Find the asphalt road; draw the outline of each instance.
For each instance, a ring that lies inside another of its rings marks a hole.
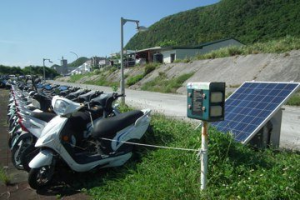
[[[164,115],[177,118],[191,121],[196,122],[195,120],[191,120],[186,117],[187,98],[185,95],[169,94],[160,93],[143,91],[132,90],[126,89],[126,104],[142,109],[143,108],[149,108],[156,112],[163,113]],[[281,129],[280,144],[281,148],[295,149],[300,150],[300,107],[284,106]],[[93,90],[97,90],[105,92],[112,92],[112,88],[108,87],[90,85],[70,83],[53,81],[48,82],[64,85],[69,85]]]

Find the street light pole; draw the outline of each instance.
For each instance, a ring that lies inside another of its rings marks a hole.
[[[122,16],[121,19],[121,50],[120,54],[121,64],[121,94],[123,94],[122,98],[121,99],[121,104],[125,104],[125,84],[124,71],[123,54],[124,49],[123,44],[124,40],[123,38],[124,32],[123,27],[126,23],[127,22],[132,22],[136,23],[138,32],[139,31],[145,31],[146,29],[145,27],[139,26],[139,20],[125,19]]]
[[[46,79],[45,78],[45,63],[46,59],[49,63],[51,63],[53,62],[49,59],[47,59],[43,58],[43,77],[44,83]]]
[[[74,52],[71,51],[69,52],[75,55],[76,55],[78,61],[78,55]]]
[[[121,94],[123,94],[124,96],[121,97],[121,104],[125,104],[125,87],[124,73],[123,58],[123,26],[125,23],[123,18],[121,16],[121,50],[120,54],[121,64]]]

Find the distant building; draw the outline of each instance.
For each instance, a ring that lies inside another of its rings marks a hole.
[[[65,75],[70,73],[73,70],[77,68],[75,67],[69,67],[68,64],[67,60],[62,57],[61,61],[61,65],[60,66],[58,65],[54,65],[53,68],[54,69],[61,75]]]
[[[99,61],[98,63],[100,68],[106,66],[111,65],[111,61],[109,59],[105,58],[100,60]]]
[[[84,63],[80,66],[70,72],[71,75],[80,74],[84,74],[90,72],[91,72],[92,68],[89,61],[88,61]]]
[[[218,40],[216,41],[204,43],[200,44],[196,46],[182,47],[177,46],[171,47],[161,47],[159,46],[136,51],[135,53],[137,58],[146,60],[146,62],[155,62],[168,63],[172,63],[176,60],[179,60],[193,57],[199,54],[205,54],[218,49],[231,46],[242,46],[243,44],[237,40],[233,38],[229,38],[229,39]]]

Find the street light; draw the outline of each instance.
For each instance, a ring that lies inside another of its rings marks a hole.
[[[76,55],[76,56],[78,60],[78,55],[74,52],[70,51],[70,53],[71,53],[75,55]]]
[[[53,62],[49,59],[47,59],[43,58],[43,75],[44,83],[46,79],[45,78],[45,63],[46,59],[49,63],[51,63]]]
[[[121,64],[121,92],[123,95],[121,99],[121,103],[124,104],[125,104],[125,84],[124,71],[123,54],[123,27],[126,23],[127,22],[132,22],[136,23],[138,32],[142,31],[146,31],[147,29],[147,28],[143,26],[139,26],[139,20],[123,19],[125,18],[121,17],[121,50],[120,54]]]

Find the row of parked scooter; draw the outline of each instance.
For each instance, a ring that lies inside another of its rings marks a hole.
[[[96,168],[104,168],[121,166],[132,157],[133,146],[125,142],[135,142],[141,139],[149,127],[151,110],[147,109],[143,110],[136,110],[123,113],[119,113],[118,106],[113,104],[118,98],[123,96],[116,93],[106,93],[73,87],[56,85],[44,84],[32,81],[33,83],[19,82],[12,85],[11,90],[8,108],[9,138],[8,144],[11,150],[12,158],[12,162],[17,169],[29,171],[28,181],[30,186],[34,189],[40,189],[49,186],[54,175],[57,171],[59,166],[64,166],[76,172],[84,172]]]
[[[5,75],[0,75],[0,88],[10,89],[11,87],[11,82],[13,82],[13,80],[11,80],[9,76]]]

